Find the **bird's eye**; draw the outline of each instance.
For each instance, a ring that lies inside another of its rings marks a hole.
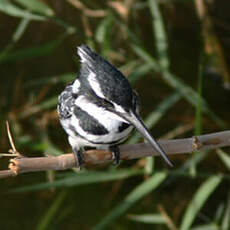
[[[133,90],[133,98],[132,102],[134,110],[137,114],[139,114],[141,105],[140,102],[139,96],[138,96],[137,92]]]

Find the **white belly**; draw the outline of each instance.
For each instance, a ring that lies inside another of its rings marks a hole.
[[[65,129],[69,136],[69,142],[72,147],[74,147],[79,148],[85,146],[92,146],[97,147],[105,145],[111,145],[112,141],[114,143],[118,142],[117,143],[121,142],[127,138],[132,130],[133,130],[133,126],[131,126],[121,132],[117,132],[120,125],[120,121],[113,121],[113,125],[108,134],[102,135],[96,135],[90,134],[86,132],[79,126],[79,122],[77,118],[73,115],[70,119],[62,120],[61,123],[64,129]],[[75,131],[70,128],[70,124],[74,127]]]

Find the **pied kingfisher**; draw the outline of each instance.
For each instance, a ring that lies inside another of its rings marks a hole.
[[[172,164],[169,160],[164,152],[156,141],[152,137],[139,115],[139,97],[132,89],[128,81],[119,70],[87,46],[83,45],[78,47],[78,54],[80,58],[81,66],[78,76],[72,83],[68,84],[64,90],[60,95],[58,99],[58,112],[61,124],[68,135],[68,139],[75,155],[79,167],[84,161],[82,150],[84,147],[107,148],[112,151],[115,163],[119,163],[119,151],[118,144],[128,137],[134,127],[138,130],[151,145],[151,146],[157,150],[168,164],[172,167]]]

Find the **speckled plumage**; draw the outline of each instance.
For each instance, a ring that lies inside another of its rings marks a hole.
[[[121,107],[127,110],[131,108],[138,112],[139,104],[137,95],[132,90],[126,78],[113,66],[111,64],[95,53],[87,46],[84,45],[78,48],[78,53],[81,59],[81,67],[77,79],[65,87],[67,88],[59,95],[58,112],[62,126],[70,137],[72,147],[78,149],[86,146],[93,146],[98,147],[106,145],[110,146],[118,143],[124,140],[132,130],[133,126],[123,119],[112,112],[115,106]],[[94,86],[96,84],[100,86],[101,95],[94,91]],[[89,79],[90,74],[96,76],[95,82],[90,82]],[[93,111],[90,115],[90,111],[93,107]]]

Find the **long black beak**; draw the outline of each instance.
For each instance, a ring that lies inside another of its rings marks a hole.
[[[120,114],[123,118],[134,126],[144,137],[151,145],[154,149],[155,148],[167,163],[169,165],[172,167],[173,167],[173,165],[165,153],[160,146],[151,135],[141,118],[136,114],[133,112],[125,114]]]

